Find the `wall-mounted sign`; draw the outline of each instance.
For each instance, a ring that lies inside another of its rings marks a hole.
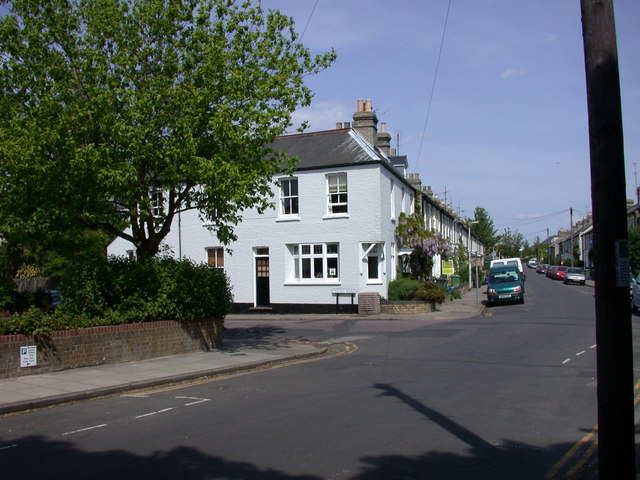
[[[36,344],[31,346],[20,346],[20,364],[21,368],[26,367],[37,366],[37,348]]]
[[[450,275],[454,273],[454,270],[453,261],[442,261],[442,273],[446,275]]]

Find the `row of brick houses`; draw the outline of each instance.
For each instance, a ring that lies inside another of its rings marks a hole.
[[[352,122],[336,123],[336,129],[278,137],[270,147],[299,159],[295,173],[273,177],[274,208],[261,213],[251,209],[243,213],[243,220],[236,228],[237,240],[228,245],[221,244],[209,226],[200,220],[196,211],[183,212],[172,228],[163,245],[177,257],[190,259],[224,269],[230,280],[234,296],[234,312],[265,310],[275,313],[353,311],[352,298],[360,292],[372,292],[386,298],[389,284],[398,274],[402,256],[411,253],[400,246],[394,232],[400,215],[414,213],[416,200],[420,202],[426,226],[440,233],[454,246],[460,243],[470,248],[474,256],[484,256],[484,247],[467,229],[468,223],[440,201],[429,187],[423,187],[418,174],[407,174],[407,156],[399,156],[390,146],[391,136],[382,122],[378,129],[378,119],[370,100],[359,100]],[[133,255],[133,245],[118,237],[107,249],[113,255]],[[435,257],[434,277],[441,275],[441,260]]]

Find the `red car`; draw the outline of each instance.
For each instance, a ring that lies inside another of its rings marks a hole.
[[[549,266],[545,273],[546,277],[551,278],[555,278],[554,273],[557,266]]]
[[[563,280],[567,271],[570,268],[567,266],[558,266],[554,271],[553,276],[552,278],[556,280]]]

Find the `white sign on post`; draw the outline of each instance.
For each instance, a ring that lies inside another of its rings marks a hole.
[[[21,365],[20,363],[21,368],[24,367],[37,366],[37,345],[32,346],[24,346],[20,347],[20,355]]]

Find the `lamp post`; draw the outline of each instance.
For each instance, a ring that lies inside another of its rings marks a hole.
[[[473,221],[469,220],[467,225],[468,229],[468,264],[469,274],[468,278],[469,286],[469,290],[471,290],[472,277],[471,268],[471,225],[473,224],[477,224],[480,222],[478,221]],[[475,288],[478,288],[477,284]]]

